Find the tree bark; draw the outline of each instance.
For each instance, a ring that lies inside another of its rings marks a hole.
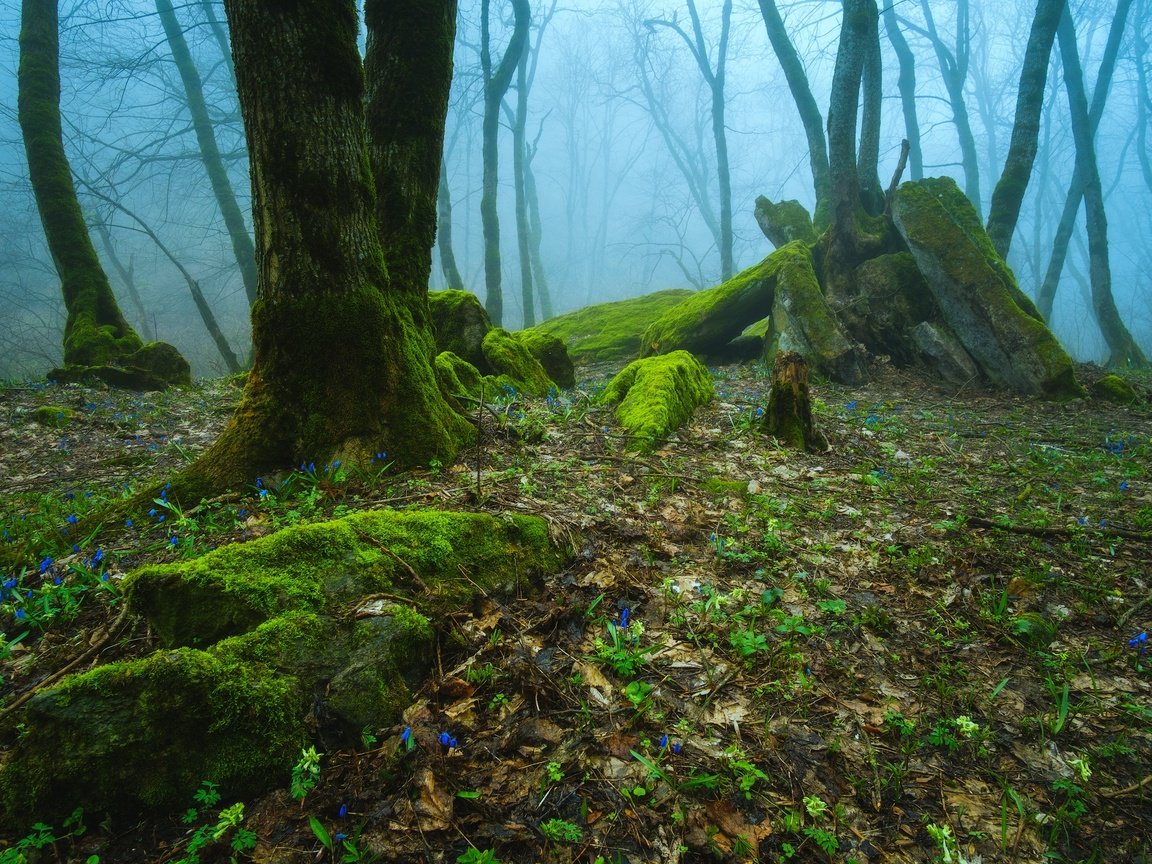
[[[898,85],[909,148],[908,152],[910,179],[917,180],[923,178],[923,162],[916,99],[916,85],[915,58],[899,27],[894,6],[888,2],[883,9],[883,14],[887,33],[897,56],[899,67]]]
[[[862,68],[862,89],[863,105],[861,113],[861,130],[857,161],[857,173],[860,185],[861,202],[866,212],[874,216],[883,212],[885,199],[878,172],[882,99],[882,63],[878,31],[878,16],[868,15],[868,31],[864,36],[864,54]]]
[[[1099,326],[1110,352],[1108,366],[1122,368],[1148,368],[1148,361],[1123,322],[1116,307],[1112,292],[1105,210],[1074,26],[1066,8],[1060,20],[1058,31],[1066,88],[1072,115],[1072,127],[1076,145],[1076,165],[1084,185],[1093,309]]]
[[[536,325],[534,283],[530,247],[530,231],[526,190],[526,134],[528,87],[527,64],[530,48],[527,42],[517,65],[517,106],[512,120],[513,140],[513,165],[516,225],[517,229],[518,255],[521,281],[522,327],[528,328]]]
[[[1076,218],[1084,193],[1083,182],[1078,170],[1074,168],[1072,179],[1053,241],[1048,265],[1038,294],[1037,307],[1046,320],[1050,320],[1055,297],[1076,223]],[[1094,140],[1106,102],[1128,14],[1132,0],[1119,0],[1098,72],[1089,114],[1090,132]],[[1143,70],[1142,64],[1138,63],[1139,70]],[[1138,136],[1141,128],[1138,124],[1137,128]]]
[[[18,116],[27,155],[30,180],[46,238],[59,278],[67,315],[64,332],[63,351],[65,364],[83,367],[117,366],[142,356],[143,343],[125,319],[117,303],[106,274],[99,261],[82,214],[63,143],[60,110],[59,45],[57,0],[26,0],[22,5],[18,83]],[[189,379],[188,364],[171,346],[164,346],[172,375],[156,374],[175,384]]]
[[[500,105],[510,85],[526,42],[531,18],[530,0],[512,0],[514,15],[514,28],[504,55],[495,70],[491,68],[489,20],[490,0],[483,0],[481,10],[481,59],[484,82],[484,110],[482,126],[482,156],[483,170],[481,212],[484,241],[484,261],[486,294],[485,307],[494,326],[501,327],[503,320],[503,306],[499,218],[497,208],[498,166],[498,140]]]
[[[1006,260],[1036,156],[1040,121],[1051,51],[1061,14],[1066,5],[1065,0],[1038,0],[1021,72],[1012,138],[1002,173],[993,194],[987,224],[987,231],[998,254]]]
[[[812,93],[803,64],[789,38],[774,0],[759,0],[769,40],[785,75],[791,93],[802,122],[809,147],[809,158],[816,199],[813,220],[819,230],[827,224],[822,204],[828,200],[830,189],[830,172],[828,146],[825,138],[823,117]]]
[[[526,152],[524,166],[524,177],[527,200],[530,234],[530,251],[534,283],[540,303],[542,320],[547,321],[555,315],[546,272],[541,254],[542,238],[542,222],[535,178],[531,163],[537,151],[539,132],[536,141]]]
[[[155,0],[155,6],[181,79],[202,162],[227,230],[249,305],[255,301],[257,279],[254,246],[219,151],[204,95],[202,80],[193,60],[170,0]]]
[[[456,290],[464,290],[463,280],[454,253],[452,219],[452,204],[450,188],[447,181],[446,166],[442,163],[441,168],[437,200],[438,222],[438,247],[442,269],[448,288]]]
[[[226,0],[240,97],[251,160],[259,288],[253,311],[254,362],[239,407],[216,443],[173,484],[183,500],[192,500],[301,463],[339,459],[348,464],[368,464],[378,451],[408,466],[432,459],[451,460],[473,429],[450,409],[437,386],[426,348],[432,337],[410,311],[411,285],[391,288],[384,261],[367,142],[364,72],[356,46],[357,22],[354,0]],[[414,20],[428,0],[392,0],[397,19]],[[433,80],[446,82],[443,53],[420,69]],[[434,208],[435,176],[419,193],[426,199],[413,209]],[[428,102],[411,110],[432,113],[443,103],[435,94],[425,93]],[[417,31],[408,35],[415,41],[433,40],[435,33]],[[407,77],[411,70],[391,69],[379,73]]]
[[[1135,56],[1137,68],[1137,128],[1136,151],[1143,178],[1148,190],[1152,193],[1152,157],[1149,153],[1147,135],[1150,99],[1147,67],[1148,45],[1143,29],[1145,21],[1144,0],[1138,0],[1136,22]]]

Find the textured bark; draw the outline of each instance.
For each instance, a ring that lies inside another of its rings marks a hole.
[[[1038,0],[1021,72],[1012,138],[1002,174],[993,193],[987,224],[987,231],[996,251],[1003,259],[1007,257],[1037,152],[1039,128],[1050,56],[1061,14],[1066,5],[1066,0]]]
[[[27,154],[30,180],[48,245],[59,277],[67,316],[64,333],[64,360],[67,365],[95,369],[135,363],[148,367],[141,340],[122,315],[85,224],[63,144],[60,111],[58,8],[56,0],[26,0],[22,6],[18,84],[18,115]],[[189,378],[188,365],[171,346],[163,346],[167,373],[156,366],[139,386],[149,388],[184,382]],[[117,383],[132,384],[116,374]]]
[[[830,188],[830,172],[828,148],[825,137],[823,117],[814,97],[802,62],[790,40],[774,0],[759,0],[769,40],[785,75],[793,99],[801,119],[809,147],[809,158],[817,204],[815,220],[818,229],[826,224],[820,215],[824,211],[820,204],[828,199]]]
[[[502,326],[503,304],[501,266],[500,229],[497,208],[498,166],[498,138],[500,106],[526,44],[531,17],[530,0],[512,0],[514,15],[513,32],[501,61],[493,71],[491,63],[489,25],[490,0],[483,0],[481,12],[481,58],[484,81],[484,110],[482,126],[482,162],[483,166],[481,212],[484,239],[485,305],[494,326]]]
[[[1053,241],[1048,265],[1038,294],[1037,305],[1046,320],[1050,319],[1055,296],[1065,264],[1069,245],[1076,225],[1076,218],[1084,193],[1083,182],[1078,170],[1074,169],[1073,176]],[[1089,125],[1093,140],[1101,120],[1132,0],[1119,0],[1098,72],[1089,114]],[[1138,138],[1143,127],[1138,117],[1137,133]],[[1139,74],[1143,74],[1143,63],[1137,63]],[[1136,21],[1142,20],[1138,13]]]
[[[535,143],[527,150],[524,165],[524,179],[527,202],[530,234],[530,249],[533,278],[540,304],[542,320],[546,321],[555,315],[546,272],[544,267],[541,251],[543,229],[536,183],[532,165],[533,157],[537,151]]]
[[[898,87],[900,94],[909,150],[910,179],[917,180],[923,178],[923,162],[916,99],[916,85],[915,58],[899,27],[894,6],[889,2],[883,9],[886,31],[896,53],[899,65]]]
[[[382,253],[374,181],[368,165],[363,68],[356,47],[357,20],[353,0],[299,0],[287,6],[280,0],[228,0],[226,6],[233,42],[238,85],[252,167],[255,231],[260,266],[258,299],[253,308],[254,362],[238,409],[216,443],[173,484],[185,501],[305,462],[339,459],[348,464],[368,464],[375,453],[384,451],[403,464],[452,459],[472,427],[449,409],[437,386],[429,357],[430,331],[412,316],[407,288],[391,289]],[[437,182],[432,178],[419,207],[433,209]],[[424,73],[447,81],[443,69],[424,68]],[[424,5],[425,0],[408,0],[391,6]],[[410,33],[417,41],[433,33]]]
[[[827,449],[827,441],[814,425],[809,387],[808,363],[798,352],[777,352],[773,368],[771,389],[763,423],[764,431],[778,439],[782,444],[796,449],[812,451],[822,451]]]
[[[530,229],[526,188],[526,136],[528,88],[528,56],[531,48],[526,44],[517,66],[517,97],[516,110],[512,120],[513,142],[513,163],[515,206],[519,265],[521,281],[522,328],[534,327],[536,323],[534,296],[534,282],[530,248]]]
[[[155,0],[155,6],[181,79],[202,162],[227,230],[249,303],[255,302],[257,281],[254,246],[220,153],[205,99],[201,78],[193,60],[170,0]]]
[[[1152,157],[1149,153],[1147,135],[1150,99],[1147,67],[1148,43],[1143,31],[1145,19],[1144,0],[1137,1],[1135,52],[1137,71],[1137,135],[1136,144],[1137,156],[1144,181],[1150,192],[1152,192]]]
[[[1110,351],[1107,365],[1123,368],[1147,368],[1149,363],[1122,320],[1116,307],[1112,292],[1105,210],[1074,26],[1070,15],[1066,9],[1060,20],[1058,31],[1066,88],[1072,116],[1072,127],[1076,145],[1076,165],[1083,182],[1089,252],[1089,265],[1093,308],[1098,324]]]
[[[449,289],[464,291],[463,280],[454,253],[452,222],[452,204],[450,188],[447,181],[445,167],[442,163],[438,189],[437,204],[438,217],[437,226],[438,230],[437,239],[442,271]]]
[[[878,16],[870,13],[867,17],[868,31],[864,36],[864,54],[862,72],[862,89],[863,105],[861,115],[861,130],[857,161],[857,170],[860,186],[861,202],[866,212],[872,215],[879,215],[884,207],[884,193],[880,183],[878,172],[882,99],[882,63],[878,30]]]

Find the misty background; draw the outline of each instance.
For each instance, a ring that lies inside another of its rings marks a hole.
[[[539,200],[540,256],[556,313],[670,287],[706,288],[722,278],[715,226],[719,200],[709,87],[690,49],[692,27],[685,0],[532,0],[526,140]],[[198,375],[221,375],[227,369],[192,300],[190,280],[201,290],[232,349],[243,358],[250,347],[248,303],[231,242],[202,162],[181,77],[154,2],[61,0],[61,49],[63,135],[86,218],[125,315],[143,337],[176,344]],[[916,60],[916,88],[925,175],[950,175],[970,189],[943,70],[968,58],[961,96],[976,149],[981,213],[985,217],[1011,136],[1021,66],[1034,4],[955,0],[901,0],[892,7]],[[734,0],[726,55],[725,126],[731,177],[735,270],[754,265],[773,250],[752,216],[756,195],[815,204],[806,138],[756,0]],[[16,115],[19,3],[3,0],[0,9],[0,379],[40,378],[61,360],[62,300],[31,192]],[[1152,349],[1152,176],[1148,173],[1147,106],[1140,112],[1142,66],[1146,81],[1151,67],[1146,44],[1152,24],[1141,0],[1130,13],[1096,141],[1108,215],[1114,298],[1122,317],[1146,353]],[[444,160],[454,249],[465,287],[484,298],[483,245],[480,216],[482,91],[479,0],[461,0]],[[1009,260],[1025,292],[1036,297],[1076,158],[1058,48],[1052,51],[1038,155]],[[242,212],[250,228],[247,156],[219,2],[191,0],[173,7],[203,86],[216,141]],[[1049,324],[1075,358],[1100,362],[1108,355],[1091,311],[1082,209]],[[840,2],[777,3],[825,117],[840,27]],[[500,132],[500,213],[505,327],[516,328],[522,319],[509,121],[517,110],[514,78]],[[880,177],[888,185],[906,132],[897,86],[898,64],[883,22],[884,93]],[[1070,3],[1090,95],[1117,4],[1090,0]],[[718,58],[723,3],[698,0],[701,31],[713,69]],[[512,26],[510,2],[491,0],[494,64],[502,54]],[[448,287],[435,252],[431,288]]]

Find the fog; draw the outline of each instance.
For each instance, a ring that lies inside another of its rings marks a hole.
[[[690,50],[692,27],[686,0],[533,0],[527,131],[539,199],[541,258],[556,312],[671,287],[705,288],[721,280],[721,256],[714,226],[719,199],[709,88]],[[249,348],[247,301],[227,232],[199,155],[184,91],[154,5],[125,0],[99,4],[61,0],[61,105],[65,142],[92,235],[127,318],[142,334],[175,343],[200,375],[220,375],[225,367],[197,312],[176,258],[204,292],[232,349],[242,357]],[[752,216],[756,195],[815,205],[807,141],[783,72],[770,46],[760,3],[735,0],[726,59],[725,125],[731,181],[734,265],[739,272],[773,250]],[[0,9],[0,379],[35,378],[60,362],[64,307],[31,194],[16,114],[19,5],[7,0]],[[1152,255],[1144,239],[1152,235],[1152,178],[1140,169],[1150,146],[1137,121],[1143,47],[1152,25],[1140,2],[1130,15],[1096,141],[1107,207],[1114,296],[1121,315],[1146,353],[1152,349]],[[981,213],[985,218],[1012,132],[1021,63],[1033,13],[1032,4],[971,1],[967,69],[963,95],[977,153]],[[480,1],[460,0],[455,71],[445,145],[445,172],[451,197],[453,245],[466,288],[484,297],[481,179]],[[1040,132],[1039,153],[1009,258],[1022,288],[1034,297],[1044,273],[1075,157],[1058,50],[1053,49]],[[210,21],[225,19],[221,6],[196,0],[175,8],[204,86],[218,145],[245,218],[249,209],[248,166],[231,71]],[[902,0],[894,8],[916,60],[916,91],[925,175],[953,175],[964,189],[967,179],[952,109],[921,2]],[[1101,361],[1108,355],[1092,314],[1082,208],[1050,324],[1076,359]],[[825,118],[842,14],[839,2],[780,2],[779,8]],[[510,133],[506,116],[501,130],[499,199],[505,327],[522,321]],[[888,185],[906,132],[897,85],[897,59],[881,23],[884,70],[880,178]],[[1071,4],[1090,93],[1116,5],[1091,1]],[[957,40],[957,2],[931,3],[938,39],[960,60],[965,45]],[[717,61],[722,3],[700,1],[700,29],[713,69]],[[492,0],[493,53],[497,62],[508,40],[512,12],[506,0]],[[430,287],[447,286],[436,254]],[[133,302],[122,271],[130,272],[141,302]],[[517,95],[511,90],[504,101],[514,114]]]

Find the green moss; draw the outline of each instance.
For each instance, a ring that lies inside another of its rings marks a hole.
[[[62,428],[67,426],[75,416],[71,408],[48,405],[44,405],[34,410],[30,416],[31,420],[37,424],[53,428]]]
[[[775,203],[763,196],[757,196],[755,203],[755,217],[766,237],[778,247],[797,240],[811,245],[817,238],[811,217],[803,206],[797,200],[788,200]]]
[[[706,367],[687,351],[676,351],[669,354],[637,360],[627,366],[610,381],[602,396],[603,402],[617,404],[616,419],[633,438],[636,445],[646,448],[665,438],[689,420],[697,407],[708,403],[714,396],[712,380]]]
[[[738,497],[742,498],[748,496],[748,483],[744,481],[734,481],[716,477],[704,479],[701,484],[702,491],[718,497]]]
[[[582,364],[634,359],[641,354],[641,338],[645,329],[654,319],[694,294],[687,289],[670,289],[622,301],[589,306],[551,319],[537,327],[522,331],[520,335],[538,333],[555,336],[563,341],[573,362]]]
[[[1108,374],[1091,384],[1091,393],[1096,398],[1120,404],[1132,404],[1140,401],[1139,395],[1133,386],[1121,377],[1114,374]]]
[[[502,328],[492,328],[485,337],[483,343],[483,352],[489,366],[497,376],[506,376],[517,390],[539,397],[544,397],[555,384],[548,376],[541,364],[518,338]]]
[[[575,377],[573,363],[564,342],[558,337],[535,329],[530,329],[513,333],[513,336],[519,340],[539,362],[550,379],[562,388],[572,388],[575,384]]]
[[[437,352],[449,351],[466,360],[484,372],[489,372],[482,347],[484,339],[492,325],[487,313],[478,298],[470,292],[457,290],[428,292],[431,319]]]
[[[467,396],[475,399],[479,399],[483,377],[473,364],[472,364],[448,350],[436,356],[434,367],[442,391],[449,397]]]

